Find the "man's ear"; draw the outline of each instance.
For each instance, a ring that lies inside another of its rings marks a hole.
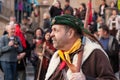
[[[69,38],[70,38],[74,37],[75,31],[73,29],[69,29],[68,33],[67,34]]]
[[[108,34],[107,31],[104,30],[103,32],[104,34]]]

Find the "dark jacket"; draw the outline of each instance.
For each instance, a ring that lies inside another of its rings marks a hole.
[[[86,10],[82,10],[79,15],[79,17],[81,20],[85,20],[86,12]]]
[[[71,13],[69,14],[72,15],[73,15],[73,8],[69,5],[67,6],[65,6],[64,10],[64,14],[66,14],[66,11]]]
[[[50,29],[50,20],[48,19],[44,19],[43,27],[44,31],[46,29]]]
[[[60,8],[54,7],[56,6],[51,6],[50,10],[49,11],[51,18],[55,17],[56,16],[61,15],[62,11],[62,9]]]
[[[109,39],[108,47],[108,51],[107,52],[110,59],[111,64],[114,71],[114,73],[118,71],[119,69],[119,45],[117,40],[112,36],[110,36]]]
[[[99,6],[99,16],[103,16],[101,17],[105,19],[105,8],[109,6],[107,5],[106,3],[103,11],[103,14],[101,14],[101,9],[102,5]]]
[[[108,45],[107,47],[109,48],[105,49],[106,53],[107,53],[111,64],[114,72],[115,74],[119,69],[119,46],[118,42],[113,36],[109,36],[108,40],[109,39],[107,46]],[[103,41],[103,39],[106,40],[104,38],[100,38],[100,43],[102,39]],[[105,44],[103,43],[102,43],[103,45]]]

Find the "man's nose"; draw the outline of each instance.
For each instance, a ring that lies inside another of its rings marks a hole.
[[[51,38],[55,36],[54,35],[53,30],[50,34],[50,36]]]

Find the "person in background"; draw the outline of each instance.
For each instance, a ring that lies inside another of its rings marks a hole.
[[[33,44],[31,48],[32,49],[31,56],[30,60],[33,66],[35,71],[34,70],[35,75],[34,76],[34,80],[38,79],[37,78],[38,67],[37,69],[38,62],[39,64],[41,62],[39,56],[43,54],[41,54],[42,50],[43,38],[44,33],[42,29],[41,28],[37,28],[34,33],[33,43],[31,44]]]
[[[29,20],[28,17],[23,17],[21,21],[21,26],[24,25],[29,26],[28,23]]]
[[[9,20],[9,24],[15,24],[16,23],[17,25],[16,17],[14,16],[10,16]],[[3,33],[3,35],[7,34],[7,33],[6,29]]]
[[[26,63],[26,59],[31,60],[29,59],[30,57],[31,50],[30,45],[26,39],[25,38],[26,44],[26,48],[24,48],[22,52],[17,55],[18,62],[17,63],[17,72],[16,76],[17,80],[26,80],[26,68],[27,64]],[[25,35],[26,29],[25,30],[26,25],[21,25],[21,28],[20,28],[23,35]]]
[[[43,41],[43,48],[45,49],[45,53],[46,57],[50,60],[55,50],[56,50],[53,46],[52,40],[50,36],[51,32],[51,30],[47,30],[45,33]]]
[[[2,1],[0,1],[0,14],[2,11]]]
[[[61,16],[56,16],[52,21],[52,31],[50,35],[52,38],[53,42],[53,46],[57,49],[58,49],[53,55],[49,64],[45,79],[46,80],[84,80],[117,80],[116,77],[115,77],[111,66],[107,55],[100,45],[96,38],[93,37],[88,31],[83,28],[83,24],[81,20],[78,19],[71,15],[63,15]]]
[[[8,25],[7,24],[6,29],[8,33],[9,34],[4,35],[1,37],[0,38],[0,54],[1,52],[0,60],[0,64],[2,67],[4,74],[4,79],[7,80],[15,80],[16,72],[17,58],[18,53],[22,52],[23,50],[23,48],[19,38],[16,36],[15,35],[15,26],[13,23],[12,25]]]
[[[15,16],[10,16],[9,24],[11,24],[13,21],[13,23],[17,23],[16,18]]]
[[[50,12],[50,17],[53,18],[56,16],[61,15],[63,11],[61,7],[61,4],[59,0],[54,0],[54,1],[51,7],[50,6],[49,14]]]
[[[115,37],[114,37],[109,34],[109,30],[108,25],[107,27],[104,23],[103,25],[101,25],[98,31],[99,36],[99,40],[103,47],[103,48],[106,52],[109,58],[110,62],[112,66],[112,68],[114,72],[115,73],[119,71],[119,46],[118,42]]]
[[[115,37],[117,32],[120,28],[120,16],[118,15],[118,11],[115,9],[113,9],[112,12],[112,14],[109,18],[107,24],[109,28],[110,32],[110,34],[114,36]]]
[[[119,50],[120,48],[120,29],[119,29],[116,35],[116,39],[118,40],[119,46]]]
[[[94,8],[92,8],[92,20],[96,22],[98,17],[98,13],[96,12]]]
[[[76,8],[74,8],[73,11],[73,16],[76,16],[74,17],[79,18],[79,10]]]
[[[16,16],[18,24],[19,22],[20,24],[23,16],[23,7],[24,9],[23,5],[24,5],[22,0],[19,0],[17,5],[18,11],[18,16]]]
[[[30,17],[35,21],[33,22],[36,22],[39,26],[40,18],[40,14],[39,5],[38,7],[35,3],[33,9],[33,10]]]
[[[50,17],[49,13],[44,13],[43,16],[43,30],[45,31],[50,30]]]
[[[15,36],[19,37],[19,39],[20,39],[23,49],[23,51],[19,53],[17,56],[17,60],[19,60],[17,61],[17,74],[16,74],[16,79],[18,79],[19,78],[20,80],[25,80],[26,79],[26,74],[25,74],[26,72],[25,72],[25,66],[26,66],[26,58],[24,58],[26,54],[26,50],[27,50],[26,40],[23,33],[22,33],[21,27],[22,25],[16,24],[16,18],[15,17],[10,17],[10,22],[9,23],[10,25],[15,25]],[[8,33],[6,29],[6,35]],[[24,20],[24,19],[23,19]],[[4,34],[5,35],[5,34]],[[23,58],[24,58],[24,59]]]
[[[38,22],[37,24],[30,16],[27,20],[26,18],[27,22],[26,23],[27,25],[25,29],[26,29],[25,32],[25,37],[28,42],[30,45],[31,48],[33,44],[33,42],[32,44],[34,36],[34,31],[38,28],[39,28]]]
[[[79,12],[80,10],[79,14],[80,12],[79,17],[79,18],[84,21],[85,19],[86,11],[86,7],[85,3],[81,3],[79,7]]]
[[[44,80],[45,79],[45,75],[47,71],[48,66],[49,62],[54,52],[55,52],[56,49],[53,47],[52,41],[50,37],[50,30],[48,30],[45,33],[43,41],[42,48],[44,49],[44,52],[43,53],[41,53],[42,55],[40,57],[43,57],[42,59],[40,58],[41,59],[41,62],[40,63],[37,63],[38,65],[37,65],[37,75],[36,78],[39,78],[39,80]],[[42,63],[40,64],[40,63]],[[38,71],[39,70],[39,71]],[[36,79],[37,80],[37,79]]]
[[[18,59],[17,63],[17,67],[16,80],[26,80],[26,56],[25,58],[26,54],[25,50],[22,51],[22,52],[17,55],[17,61]]]
[[[105,21],[102,17],[98,17],[97,20],[97,31],[101,25],[105,23]]]
[[[98,40],[99,37],[97,27],[97,22],[93,20],[92,21],[89,25],[89,30]]]
[[[110,3],[110,8],[116,8],[117,6],[115,2],[115,1],[112,0]]]
[[[105,18],[105,8],[109,6],[106,4],[106,0],[101,0],[102,2],[100,6],[99,7],[99,16],[101,16],[104,20]]]
[[[70,5],[70,0],[65,0],[65,6],[63,10],[63,11],[64,14],[68,14],[73,15],[73,9]]]
[[[21,31],[20,26],[21,28],[20,23],[19,25],[16,21],[16,17],[12,16],[10,16],[9,26],[10,25],[14,25],[15,27],[15,36],[18,36],[22,44],[23,48],[26,48],[26,45],[25,38]],[[8,34],[8,33],[6,29],[3,33],[3,35]]]
[[[26,33],[29,26],[28,21],[29,19],[25,17],[26,18],[23,18],[21,22],[22,22],[20,26],[22,26],[20,28],[23,35],[24,35],[26,44],[26,49],[23,50],[26,52],[26,57],[28,60],[29,62],[30,58],[31,50],[31,46],[29,42],[31,40],[29,39],[28,41]]]

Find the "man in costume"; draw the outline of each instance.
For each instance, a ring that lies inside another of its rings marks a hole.
[[[96,38],[93,37],[88,31],[83,28],[83,25],[81,21],[70,15],[63,15],[61,16],[56,16],[52,21],[52,29],[51,36],[53,41],[53,45],[57,50],[52,57],[46,74],[45,80],[116,80],[116,77],[115,77],[109,61],[108,57],[105,52],[100,45]]]

